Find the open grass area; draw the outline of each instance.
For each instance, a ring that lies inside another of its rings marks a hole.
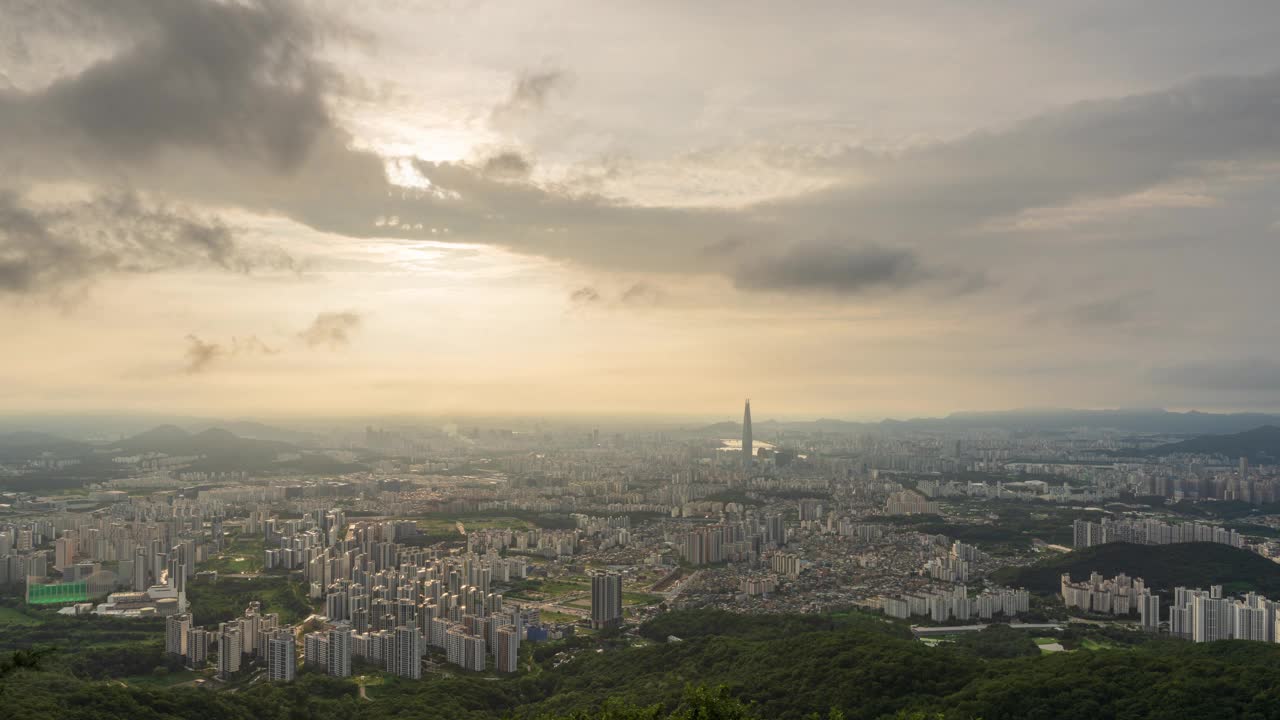
[[[265,543],[261,537],[236,536],[231,542],[226,549],[208,560],[200,566],[200,570],[213,570],[223,574],[251,574],[260,572],[263,568],[265,547]]]
[[[313,609],[302,583],[285,577],[264,575],[256,578],[219,578],[216,583],[199,582],[188,584],[187,595],[191,605],[195,624],[205,626],[227,621],[239,616],[251,600],[263,603],[263,612],[278,612],[283,623],[295,623],[312,613]]]
[[[956,642],[955,636],[924,636],[919,638],[919,641],[924,644],[931,647],[947,643],[952,643]]]
[[[1080,647],[1087,650],[1097,650],[1112,649],[1118,646],[1109,642],[1087,637],[1081,641]]]
[[[416,524],[423,533],[430,535],[445,535],[457,532],[457,525],[460,521],[466,530],[509,529],[528,529],[533,527],[532,522],[509,516],[493,516],[489,517],[429,518],[416,520]]]
[[[570,614],[547,610],[540,611],[540,619],[546,623],[572,623],[578,621],[578,617]]]
[[[212,677],[212,669],[205,671],[198,671],[184,670],[126,677],[120,680],[128,686],[152,689],[162,689],[190,683],[198,679]]]
[[[0,625],[34,625],[39,624],[40,620],[30,616],[17,608],[5,607],[0,607]]]
[[[623,605],[632,607],[652,605],[660,602],[664,599],[660,596],[637,593],[629,593],[623,592]],[[591,597],[583,597],[563,603],[562,604],[573,607],[580,607],[586,609],[591,607]]]
[[[542,582],[540,587],[541,591],[545,593],[556,595],[568,594],[576,592],[590,591],[590,584],[573,582],[551,580]]]

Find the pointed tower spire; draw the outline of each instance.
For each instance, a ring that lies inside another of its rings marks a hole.
[[[742,444],[743,460],[743,468],[748,471],[751,469],[754,453],[752,431],[752,426],[750,400],[748,398],[745,403],[744,411]]]

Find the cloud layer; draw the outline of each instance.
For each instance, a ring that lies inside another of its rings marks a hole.
[[[362,322],[361,316],[355,312],[347,311],[345,312],[327,312],[318,314],[311,325],[299,333],[298,337],[309,347],[326,347],[332,349],[340,348],[349,345],[351,341],[351,336],[360,326]]]
[[[1228,12],[1175,0],[1156,16],[1112,3],[822,4],[783,17],[769,4],[690,8],[582,6],[573,13],[548,13],[536,5],[496,9],[276,2],[0,0],[0,205],[0,329],[36,348],[32,357],[68,357],[64,340],[102,330],[120,353],[187,335],[183,367],[211,387],[224,363],[250,373],[284,361],[326,372],[330,348],[374,379],[466,349],[499,358],[510,341],[557,373],[595,352],[603,389],[662,366],[652,384],[689,387],[778,383],[779,394],[834,402],[845,389],[860,402],[882,385],[927,385],[950,406],[988,402],[988,383],[1007,383],[1008,405],[1126,398],[1141,404],[1275,403],[1265,360],[1279,353],[1273,270],[1280,262],[1280,7],[1246,2]],[[93,289],[97,303],[35,302],[32,307],[76,309],[51,330],[5,316],[13,301],[77,300]],[[335,302],[378,315],[377,329],[352,312],[311,314]],[[258,270],[298,268],[304,256],[310,272],[283,281]],[[514,363],[489,369],[478,384],[523,373]],[[6,375],[30,379],[43,371],[36,362]],[[760,327],[784,340],[761,349]]]
[[[217,220],[205,220],[182,209],[147,204],[135,194],[106,195],[92,200],[48,205],[33,205],[12,191],[0,191],[0,295],[31,297],[77,295],[98,277],[110,273],[146,273],[196,266],[206,266],[234,272],[248,272],[259,267],[289,268],[294,261],[283,253],[247,250],[238,244],[232,230]]]

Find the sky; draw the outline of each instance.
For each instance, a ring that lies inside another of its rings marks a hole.
[[[1280,411],[1280,5],[1270,0],[799,2],[336,1],[0,0],[0,407],[9,413],[156,412],[270,416],[444,413],[734,415],[747,395],[762,417],[881,418],[1025,407],[1153,407]]]

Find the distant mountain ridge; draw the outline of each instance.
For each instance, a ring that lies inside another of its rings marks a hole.
[[[1113,409],[1091,410],[1063,409],[1017,409],[1019,410],[960,412],[936,418],[888,419],[877,422],[859,422],[831,419],[792,422],[769,420],[752,422],[756,432],[788,431],[833,432],[917,431],[934,432],[954,432],[985,429],[1001,429],[1010,431],[1063,432],[1079,428],[1106,429],[1129,433],[1148,433],[1192,436],[1238,433],[1265,425],[1280,425],[1280,415],[1257,413],[1218,414],[1195,411],[1176,412],[1160,409]],[[740,423],[722,422],[699,428],[702,433],[727,433],[732,435],[741,431]]]
[[[178,456],[189,455],[212,456],[239,456],[247,459],[274,458],[277,453],[297,450],[292,444],[244,438],[221,428],[210,428],[194,434],[173,425],[163,425],[115,443],[109,443],[104,447],[131,453],[155,452]]]
[[[10,433],[0,433],[0,462],[25,462],[39,458],[47,452],[58,456],[73,455],[89,452],[92,448],[90,444],[72,440],[48,433],[22,431]]]

